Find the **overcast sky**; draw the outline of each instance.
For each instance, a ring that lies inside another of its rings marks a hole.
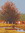
[[[19,11],[21,11],[21,13],[25,13],[25,0],[0,0],[0,8],[3,4],[4,5],[5,2],[10,1],[14,3],[15,3],[15,4]]]

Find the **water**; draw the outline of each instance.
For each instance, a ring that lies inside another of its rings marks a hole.
[[[21,32],[25,32],[23,29],[18,28],[16,28],[21,30],[15,30]]]
[[[21,32],[25,32],[24,30],[15,30]]]
[[[21,29],[19,30],[15,30],[21,32],[25,32],[23,29],[19,28],[14,27],[16,28],[14,29]]]

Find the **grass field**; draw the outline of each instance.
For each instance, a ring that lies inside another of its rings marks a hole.
[[[20,21],[25,21],[25,14],[21,14],[20,19]]]
[[[0,28],[0,33],[25,33],[25,32],[20,32],[15,30],[5,30],[5,28]],[[0,26],[12,26],[16,24],[2,24],[0,23]],[[20,25],[16,25],[16,26],[20,26]],[[7,28],[7,29],[9,29]],[[22,26],[23,26],[23,25]],[[24,25],[25,26],[25,25]],[[22,27],[23,28],[23,27]],[[12,28],[11,29],[12,29]]]
[[[0,29],[0,33],[25,33],[25,32],[19,32],[15,30],[8,30],[2,29],[1,31]]]
[[[25,33],[25,32],[20,32],[15,30],[5,30],[5,28],[0,28],[0,33]],[[20,21],[25,21],[25,14],[21,14],[21,16],[20,16]],[[0,26],[13,26],[13,24],[6,24],[5,23],[3,24],[3,23],[0,23]],[[21,26],[17,28],[25,29],[25,25],[16,25],[16,26]],[[3,19],[0,17],[0,20]],[[15,24],[14,24],[15,25]],[[23,27],[22,26],[23,26]]]
[[[17,28],[20,28],[24,30],[25,30],[25,25],[23,25],[17,24],[19,25],[15,25],[19,27]]]
[[[14,30],[6,30],[3,28],[1,28],[0,31],[0,33],[25,33],[25,32],[21,32]]]

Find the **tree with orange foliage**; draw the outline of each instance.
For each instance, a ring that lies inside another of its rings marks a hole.
[[[6,21],[9,21],[9,23],[13,23],[11,22],[15,23],[16,20],[17,22],[20,18],[20,13],[16,7],[14,3],[10,2],[6,2],[2,7],[2,12],[1,13],[4,21],[5,19],[7,24],[8,22]]]

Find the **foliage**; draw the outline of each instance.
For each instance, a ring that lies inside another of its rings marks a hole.
[[[6,2],[2,7],[2,12],[1,12],[3,20],[9,21],[10,23],[13,22],[15,23],[15,21],[18,21],[20,17],[20,13],[16,7],[14,3],[10,2]]]

